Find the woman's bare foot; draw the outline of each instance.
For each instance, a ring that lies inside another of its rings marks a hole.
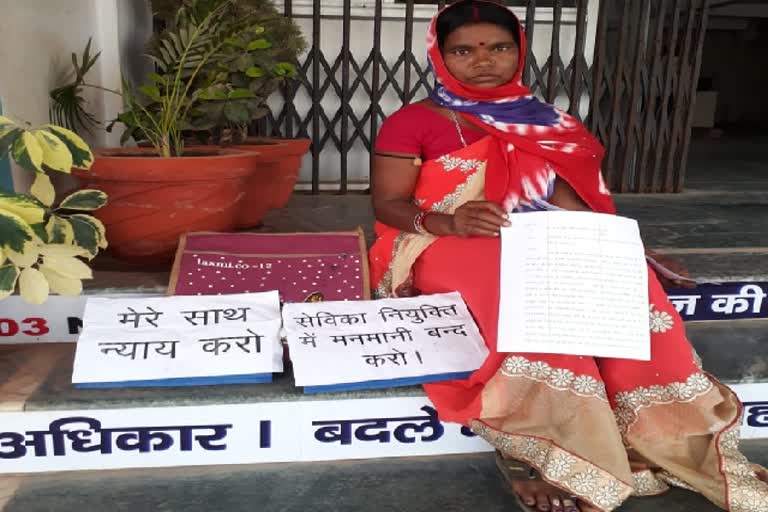
[[[542,480],[517,480],[512,483],[513,490],[527,506],[531,507],[543,512],[600,512],[600,510],[590,505],[575,501],[570,495]]]

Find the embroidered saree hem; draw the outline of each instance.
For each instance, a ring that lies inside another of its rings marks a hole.
[[[752,466],[738,450],[738,428],[741,417],[741,406],[732,391],[707,374],[697,373],[685,382],[675,382],[663,387],[666,400],[653,403],[636,403],[632,409],[634,422],[629,425],[618,420],[620,407],[609,390],[610,404],[606,400],[602,386],[569,370],[511,354],[498,372],[489,382],[483,396],[483,417],[468,422],[473,430],[509,458],[522,461],[534,467],[544,480],[571,495],[606,512],[614,510],[630,496],[650,496],[664,493],[672,486],[698,492],[721,508],[734,512],[762,512],[768,509],[768,486],[758,479]],[[503,416],[488,417],[484,415],[498,415],[503,410],[512,411]],[[641,387],[633,396],[645,393]]]

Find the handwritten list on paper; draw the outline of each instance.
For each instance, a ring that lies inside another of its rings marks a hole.
[[[296,382],[300,386],[324,386],[387,380],[424,377],[475,371],[487,357],[488,351],[473,319],[459,294],[454,292],[411,298],[348,302],[300,303],[284,304],[283,316]]]
[[[556,211],[513,215],[512,226],[502,229],[501,284],[498,344],[499,352],[553,353],[650,360],[648,278],[643,246],[636,221],[622,217],[586,212]]]
[[[260,374],[282,371],[282,348],[279,342],[281,320],[278,292],[213,296],[183,296],[121,299],[92,298],[85,304],[84,329],[78,341],[73,374],[73,384],[104,383]]]

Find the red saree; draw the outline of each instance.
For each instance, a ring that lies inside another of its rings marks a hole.
[[[671,484],[698,491],[720,507],[735,512],[768,511],[768,485],[760,481],[737,447],[742,407],[734,393],[702,370],[686,336],[683,324],[653,272],[649,272],[649,328],[651,332],[651,361],[641,361],[560,355],[496,352],[499,293],[500,240],[495,239],[443,237],[406,233],[377,222],[377,240],[370,252],[371,279],[378,297],[459,291],[474,315],[491,353],[485,363],[469,379],[424,385],[443,420],[464,423],[507,456],[533,465],[546,481],[607,512],[616,509],[628,496],[659,494]],[[550,106],[538,104],[521,80],[526,52],[521,28],[518,74],[506,85],[492,89],[475,88],[458,81],[448,72],[436,42],[436,16],[427,38],[429,57],[438,82],[431,101],[456,111],[490,135],[468,146],[422,164],[412,200],[424,210],[451,214],[465,202],[486,199],[499,203],[509,212],[544,209],[556,176],[566,181],[594,212],[614,213],[613,203],[600,175],[603,147],[578,121]]]
[[[372,280],[378,297],[460,291],[472,312],[491,352],[485,364],[468,379],[424,385],[443,420],[464,423],[506,455],[533,465],[547,481],[607,512],[616,508],[630,495],[650,495],[664,492],[670,484],[694,489],[727,510],[756,512],[766,509],[768,490],[738,450],[738,431],[742,407],[733,392],[700,369],[696,355],[685,336],[683,323],[653,273],[649,271],[649,327],[652,332],[651,362],[563,355],[497,353],[496,348],[500,244],[498,239],[435,237],[401,232],[380,223],[375,227],[378,238],[370,253]],[[413,200],[425,210],[451,213],[464,202],[485,199],[486,175],[492,166],[507,166],[493,137],[489,136],[469,146],[422,165]],[[520,159],[538,158],[524,153]]]

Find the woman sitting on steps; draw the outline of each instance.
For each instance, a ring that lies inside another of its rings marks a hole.
[[[600,174],[603,147],[577,120],[532,96],[521,80],[525,54],[525,38],[518,19],[507,8],[480,0],[462,0],[441,11],[432,21],[427,39],[428,55],[438,84],[429,99],[404,107],[384,122],[376,143],[373,202],[377,219],[377,240],[370,253],[373,283],[379,298],[460,291],[473,314],[492,354],[469,379],[424,385],[443,420],[464,423],[498,449],[497,463],[525,509],[558,512],[612,511],[629,497],[663,493],[671,485],[694,489],[720,507],[736,512],[768,511],[768,488],[737,448],[742,405],[732,391],[704,371],[686,337],[683,324],[655,274],[649,271],[651,361],[528,353],[503,354],[496,351],[499,292],[500,229],[518,213],[558,208],[614,214],[613,202]]]

